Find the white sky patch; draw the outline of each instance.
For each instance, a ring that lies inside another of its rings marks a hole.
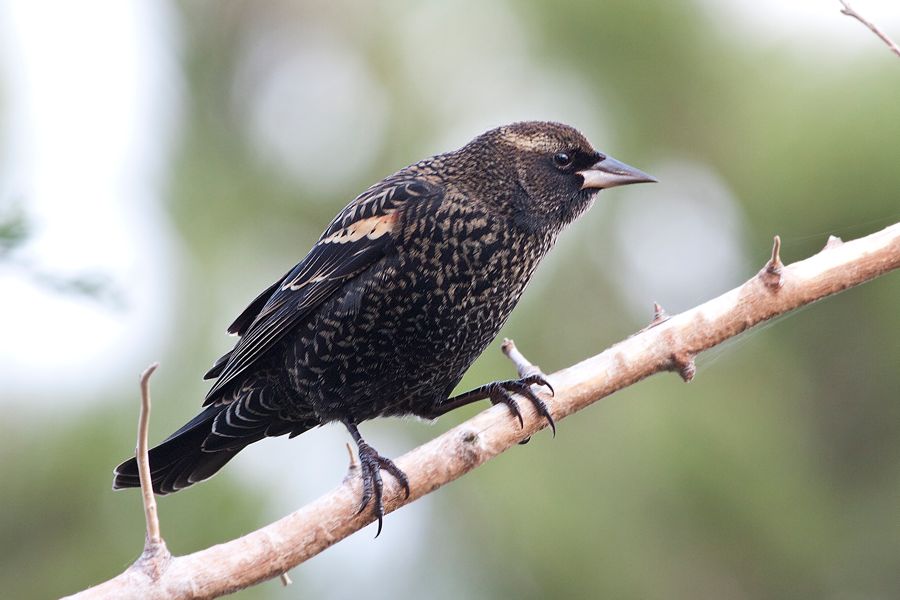
[[[81,297],[64,294],[42,285],[20,269],[0,264],[0,313],[6,316],[0,353],[0,373],[7,393],[0,400],[17,397],[17,390],[27,391],[29,403],[43,391],[79,388],[90,394],[128,365],[131,372],[159,345],[168,289],[172,289],[167,223],[159,208],[160,175],[165,161],[180,90],[173,62],[171,20],[165,4],[154,2],[101,2],[71,3],[13,0],[0,7],[0,58],[4,63],[4,160],[0,203],[21,202],[33,232],[20,258],[36,270],[57,277],[100,276],[110,281],[125,303],[121,310]]]

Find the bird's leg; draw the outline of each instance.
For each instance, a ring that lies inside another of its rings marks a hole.
[[[546,403],[532,391],[531,385],[535,384],[548,387],[552,396],[554,390],[543,374],[535,373],[519,379],[493,382],[479,387],[470,391],[453,397],[440,404],[429,417],[436,418],[455,409],[483,399],[489,399],[492,404],[505,404],[524,428],[524,421],[517,402],[512,393],[517,393],[529,400],[534,406],[538,413],[546,419],[554,435],[556,431],[554,420]]]
[[[383,457],[373,448],[363,440],[356,424],[346,419],[344,423],[357,445],[362,479],[363,492],[362,499],[357,514],[361,513],[374,498],[374,511],[377,518],[378,525],[376,537],[381,533],[384,513],[383,498],[383,483],[380,471],[384,470],[391,474],[403,487],[407,498],[410,494],[410,488],[407,476],[389,459]]]

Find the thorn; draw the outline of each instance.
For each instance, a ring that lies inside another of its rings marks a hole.
[[[669,320],[671,317],[659,303],[654,302],[653,307],[654,313],[653,318],[649,324],[636,333],[632,334],[632,336],[640,334]]]
[[[348,452],[349,458],[349,466],[348,468],[352,470],[358,468],[358,464],[357,460],[350,443],[348,442],[344,444]]]
[[[349,461],[348,470],[346,475],[344,481],[351,479],[355,476],[355,472],[359,469],[359,464],[354,453],[350,443],[346,443],[345,446],[348,452],[349,457]]]
[[[280,579],[283,586],[286,587],[292,584],[293,583],[291,578],[290,577],[287,572],[280,574]]]
[[[780,258],[780,249],[781,243],[780,236],[776,235],[774,239],[772,254],[770,259],[758,275],[765,285],[775,292],[783,286],[783,270],[784,266]]]
[[[843,245],[843,240],[839,237],[833,235],[829,235],[828,239],[824,248],[825,249],[829,249]]]
[[[654,313],[653,318],[648,327],[653,327],[667,321],[670,317],[663,307],[658,303],[654,301],[653,307]]]
[[[653,306],[654,308],[654,319],[660,318],[666,315],[666,312],[662,306],[658,302],[654,302]]]
[[[671,356],[673,370],[677,371],[686,384],[692,380],[696,373],[696,366],[692,356],[686,353],[676,353]]]

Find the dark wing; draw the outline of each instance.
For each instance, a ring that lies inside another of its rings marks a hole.
[[[406,204],[442,194],[441,188],[410,175],[396,175],[367,190],[344,208],[331,223],[307,256],[281,279],[257,297],[229,328],[229,332],[242,335],[234,349],[220,359],[206,375],[219,378],[207,394],[204,406],[216,400],[218,393],[248,368],[287,333],[348,281],[360,274],[382,258],[395,240]]]

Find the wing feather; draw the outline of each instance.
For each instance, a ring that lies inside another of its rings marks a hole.
[[[241,335],[234,349],[220,359],[207,375],[219,377],[206,397],[205,405],[214,402],[223,390],[323,302],[351,280],[381,260],[394,242],[401,226],[402,215],[408,203],[441,193],[440,187],[407,174],[393,177],[369,189],[345,207],[332,222],[306,257],[282,278],[256,298],[235,321],[228,330]]]

